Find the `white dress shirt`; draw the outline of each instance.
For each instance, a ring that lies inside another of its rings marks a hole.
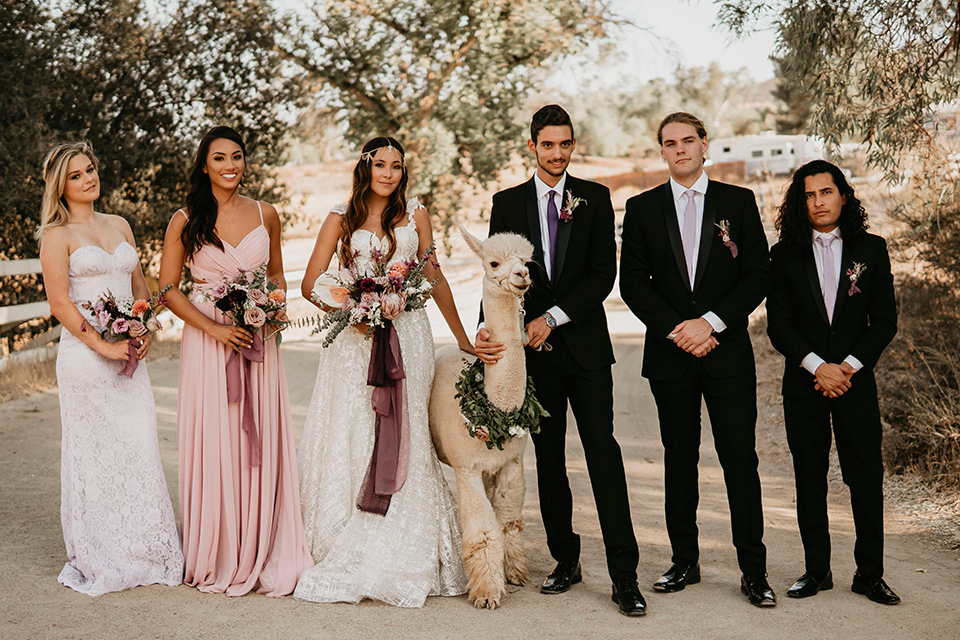
[[[839,284],[841,273],[842,252],[843,242],[839,227],[831,231],[824,233],[812,229],[812,243],[813,253],[822,295],[825,278],[830,276],[837,284],[837,290],[839,294]],[[823,256],[824,247],[817,241],[817,237],[832,235],[835,239],[830,246],[834,257],[833,272],[829,274],[824,274]],[[809,372],[815,375],[820,365],[826,362],[814,352],[809,352],[801,362],[801,366]],[[863,367],[862,363],[852,355],[848,355],[844,360],[858,371]]]
[[[692,259],[693,272],[696,273],[702,229],[705,195],[709,185],[709,179],[706,173],[702,171],[698,179],[689,189],[695,191],[694,198],[696,206],[696,232],[694,246],[697,250]],[[669,181],[674,201],[679,228],[682,230],[688,197],[685,192],[689,190],[670,177]],[[725,323],[713,311],[709,311],[700,316],[710,324],[715,333],[721,333],[726,327]],[[672,339],[675,334],[669,334],[668,338]],[[691,291],[695,283],[691,282]]]

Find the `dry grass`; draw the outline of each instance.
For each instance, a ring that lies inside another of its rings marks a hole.
[[[56,358],[47,359],[31,362],[11,364],[0,373],[0,403],[5,402],[51,388],[56,386]]]
[[[889,427],[884,436],[884,452],[887,468],[894,473],[912,472],[939,486],[960,488],[960,296],[941,282],[906,276],[898,285],[900,316],[900,331],[881,361],[877,371],[882,411]]]

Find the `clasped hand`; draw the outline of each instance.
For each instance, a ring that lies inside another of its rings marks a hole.
[[[703,317],[680,322],[671,332],[673,342],[683,350],[699,358],[704,356],[714,349],[719,343],[713,335],[713,328]]]
[[[856,371],[848,362],[843,362],[838,365],[824,362],[817,368],[815,376],[816,380],[815,385],[816,390],[822,392],[825,397],[836,398],[843,394],[852,387],[851,378]]]

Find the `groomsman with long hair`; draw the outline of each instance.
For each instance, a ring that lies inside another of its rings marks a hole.
[[[890,262],[884,238],[867,233],[867,214],[841,170],[829,162],[817,160],[798,168],[779,209],[776,224],[780,240],[771,250],[773,285],[767,299],[768,333],[774,347],[786,357],[782,386],[785,426],[795,469],[798,522],[804,549],[805,571],[786,594],[801,599],[833,587],[827,507],[827,477],[832,426],[843,480],[849,487],[856,533],[854,553],[856,568],[851,589],[878,603],[896,605],[901,600],[883,581],[883,520],[881,428],[877,388],[873,370],[897,329],[897,316]]]

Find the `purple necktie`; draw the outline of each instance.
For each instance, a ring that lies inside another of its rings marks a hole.
[[[549,240],[549,246],[551,265],[551,282],[556,274],[556,245],[558,229],[559,213],[554,199],[557,194],[555,190],[548,191],[547,210],[547,216]]]
[[[820,235],[815,239],[822,247],[822,265],[823,269],[822,278],[823,285],[822,286],[823,296],[828,318],[832,325],[832,318],[837,295],[837,290],[838,284],[835,275],[835,267],[834,256],[831,245],[837,237],[831,234],[826,235]]]
[[[696,254],[696,221],[697,213],[694,190],[688,190],[684,193],[687,197],[684,215],[682,233],[682,241],[690,284],[692,291],[694,284],[694,258]]]

